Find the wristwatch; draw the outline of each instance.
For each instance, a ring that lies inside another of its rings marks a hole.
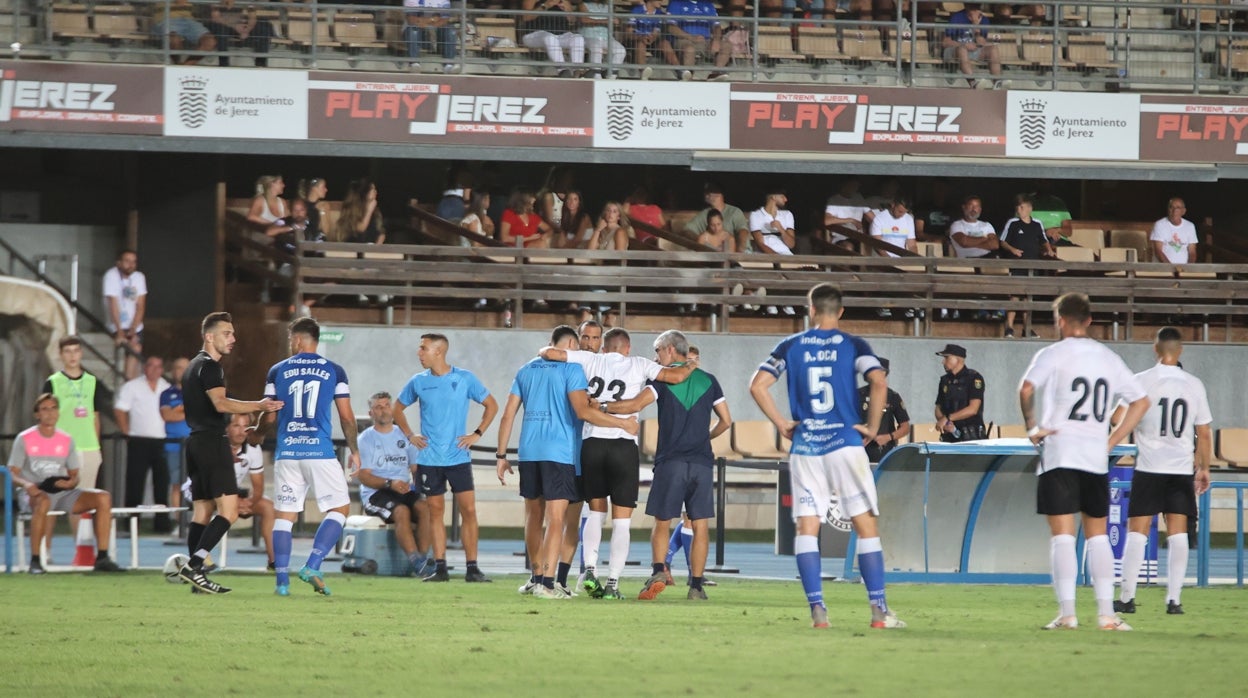
[[[478,428],[479,429],[474,429],[473,434],[478,435],[476,436],[481,436],[483,435],[482,430]]]
[[[386,479],[384,489],[390,489],[393,481],[390,479]]]
[[[507,456],[506,453],[496,453],[496,459],[505,460]]]
[[[599,406],[600,411],[605,414],[609,413],[608,408],[610,403],[602,402]]]

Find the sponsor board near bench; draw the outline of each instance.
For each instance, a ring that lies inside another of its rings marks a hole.
[[[159,67],[94,65],[89,64],[26,61],[0,61],[0,131],[24,131],[105,134],[161,135],[163,108]]]
[[[307,72],[299,71],[171,66],[164,69],[165,136],[303,140],[307,138]]]
[[[1141,141],[1140,156],[1143,160],[1194,162],[1248,162],[1248,99],[1227,97],[1169,96],[1149,95],[1141,98]]]

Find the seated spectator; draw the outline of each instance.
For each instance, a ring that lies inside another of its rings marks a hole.
[[[528,48],[535,50],[543,49],[552,63],[561,66],[557,77],[575,77],[576,74],[570,66],[585,63],[585,37],[572,31],[576,19],[566,16],[576,8],[572,0],[522,0],[522,10],[535,11],[539,14],[522,15],[517,30],[521,35],[521,43]]]
[[[490,206],[490,196],[488,192],[477,191],[472,193],[472,198],[466,213],[459,221],[460,226],[472,232],[493,239],[495,235],[495,228],[493,220],[487,213]]]
[[[668,225],[665,215],[661,207],[650,202],[649,193],[645,187],[637,187],[623,203],[622,212],[632,223],[640,222],[659,229],[666,229]],[[638,241],[647,242],[656,236],[634,226],[634,236]]]
[[[341,213],[336,225],[335,240],[355,243],[384,244],[386,236],[383,218],[378,208],[378,193],[375,185],[370,179],[362,179],[351,183],[342,205]]]
[[[622,212],[622,207],[619,203],[612,201],[606,204],[586,245],[586,249],[595,250],[604,250],[611,249],[623,251],[628,249],[628,241],[631,236],[631,230]]]
[[[712,248],[717,252],[733,253],[737,252],[736,244],[734,236],[728,233],[724,226],[724,221],[722,213],[715,209],[711,209],[707,212],[706,223],[706,228],[697,238],[698,243]]]
[[[633,62],[643,66],[640,75],[641,79],[649,79],[653,74],[653,68],[648,66],[650,52],[655,51],[670,65],[680,65],[669,36],[665,30],[668,23],[657,18],[668,14],[663,8],[664,0],[646,0],[633,6],[631,12],[634,16],[626,24],[624,30],[625,41],[633,48]]]
[[[900,191],[900,180],[896,177],[879,177],[874,181],[877,186],[875,193],[865,198],[868,210],[866,214],[866,222],[868,227],[875,211],[887,208],[893,203]]]
[[[448,189],[444,190],[435,210],[436,215],[452,223],[459,224],[460,220],[466,213],[466,208],[472,197],[472,180],[471,175],[467,170],[455,169],[449,175]]]
[[[987,64],[991,75],[1000,76],[1001,70],[1000,56],[997,45],[991,42],[987,30],[973,28],[990,25],[989,20],[984,16],[979,3],[966,3],[963,10],[952,15],[949,22],[952,28],[947,30],[942,38],[943,58],[947,61],[957,61],[970,86],[984,88],[992,87],[993,83],[987,80],[977,80],[971,77],[974,73],[973,64]]]
[[[259,445],[249,444],[248,439],[252,432],[250,414],[233,414],[230,420],[226,433],[234,459],[234,464],[238,494],[238,518],[245,519],[257,516],[268,559],[268,569],[274,569],[273,533],[275,510],[273,502],[264,497],[264,464],[262,451]],[[185,488],[189,490],[189,479]]]
[[[509,199],[508,205],[502,216],[500,226],[500,241],[505,245],[513,246],[520,245],[526,247],[545,248],[550,246],[549,241],[553,232],[534,210],[536,198],[530,190],[515,189]]]
[[[440,50],[441,56],[444,61],[443,70],[448,73],[456,70],[454,62],[458,56],[458,39],[456,29],[451,25],[450,0],[403,0],[406,24],[404,34],[409,58],[418,59],[422,51],[435,52]],[[412,63],[411,68],[419,68],[419,63]]]
[[[538,191],[535,209],[543,221],[553,226],[562,219],[564,203],[568,192],[574,188],[575,173],[570,166],[556,165],[551,167],[547,174],[543,187]]]
[[[591,15],[580,19],[580,33],[584,38],[590,64],[598,65],[602,63],[609,46],[611,52],[609,65],[605,70],[590,68],[590,74],[599,77],[614,77],[619,66],[624,63],[626,56],[626,49],[620,42],[613,38],[609,24],[609,8],[606,2],[582,2],[578,10]]]
[[[254,60],[256,67],[268,67],[267,56],[275,31],[271,21],[258,19],[255,8],[251,6],[244,8],[237,7],[234,0],[222,0],[221,4],[212,7],[210,11],[211,21],[204,23],[214,37],[217,47],[222,53],[219,57],[219,66],[230,66],[229,48],[235,45],[250,48],[258,54]]]
[[[167,33],[169,40],[169,48],[174,51],[186,50],[213,51],[217,46],[216,40],[206,26],[194,17],[194,8],[189,0],[172,0],[167,7],[167,15],[165,5],[157,4],[153,10],[153,33],[160,41]],[[187,65],[197,65],[202,60],[203,56],[188,56],[179,59],[175,56],[175,61]]]
[[[895,197],[891,204],[886,208],[875,212],[870,231],[871,236],[894,246],[903,248],[911,252],[917,252],[917,244],[915,234],[915,225],[913,217],[908,211],[908,202],[900,197]],[[874,250],[878,256],[893,257],[899,257],[898,254],[885,250]]]
[[[783,17],[788,18],[807,18],[822,19],[824,16],[824,0],[783,0],[781,5],[783,10]]]
[[[300,180],[297,188],[299,197],[305,201],[308,226],[305,232],[305,240],[311,242],[321,242],[327,238],[324,223],[324,215],[327,209],[325,200],[328,190],[328,186],[325,178],[312,178],[307,180]]]
[[[589,240],[587,233],[595,226],[592,217],[583,205],[582,196],[579,191],[569,191],[564,196],[561,214],[557,220],[552,220],[558,227],[555,235],[552,239],[552,246],[562,248],[577,248],[584,247]]]
[[[287,254],[295,255],[297,248],[297,238],[304,242],[311,242],[320,241],[315,237],[315,233],[308,216],[308,207],[305,201],[301,199],[296,199],[291,202],[289,215],[272,223],[265,231],[266,236],[272,238],[276,249]]]
[[[73,517],[94,510],[94,528],[98,549],[94,566],[94,571],[117,572],[122,570],[108,557],[112,521],[110,496],[108,492],[90,488],[79,489],[80,457],[71,436],[55,427],[60,417],[59,399],[50,393],[43,393],[35,400],[33,413],[36,419],[36,425],[20,433],[14,441],[8,462],[14,485],[20,489],[31,515],[31,558],[29,574],[44,574],[40,552],[46,528],[50,523],[48,511],[63,511]]]
[[[766,254],[794,255],[792,250],[796,243],[796,236],[794,228],[794,219],[791,212],[782,208],[787,202],[787,196],[782,190],[776,189],[767,194],[764,206],[752,212],[749,217],[749,228],[755,251]]]
[[[738,59],[749,61],[753,59],[753,52],[750,45],[751,27],[740,19],[746,16],[747,12],[744,0],[727,0],[724,5],[726,17],[735,18],[728,21],[723,33],[723,39],[729,46],[730,61]]]
[[[271,176],[267,175],[258,177],[255,184],[255,193],[252,199],[246,218],[260,230],[266,230],[269,226],[287,215],[288,211],[285,200],[280,197],[284,191],[284,181],[281,175]]]
[[[1033,200],[1029,195],[1019,194],[1016,198],[1016,217],[1009,220],[1003,227],[999,242],[999,253],[1001,257],[1008,259],[1036,260],[1053,257],[1054,253],[1042,224],[1032,217]],[[1006,312],[1004,335],[1007,339],[1015,337],[1013,326],[1017,313],[1014,309]],[[1010,269],[1011,275],[1024,276],[1032,275],[1034,270],[1026,269]],[[1023,310],[1023,322],[1027,324],[1029,313]],[[1033,338],[1038,336],[1033,328],[1028,335]],[[1017,300],[1017,296],[1010,299]]]
[[[860,182],[856,176],[850,176],[842,180],[838,193],[829,198],[826,203],[824,218],[824,226],[836,225],[847,227],[859,232],[865,232],[863,221],[868,209],[866,201],[859,191]],[[856,249],[856,245],[843,235],[833,232],[828,242],[849,249]]]
[[[1156,262],[1178,265],[1198,262],[1197,252],[1198,236],[1194,224],[1183,217],[1186,212],[1186,207],[1183,199],[1177,197],[1169,199],[1167,208],[1168,216],[1156,221],[1149,237]]]
[[[978,195],[969,195],[964,200],[962,206],[962,217],[949,225],[950,242],[956,257],[963,258],[975,258],[996,256],[999,246],[998,238],[991,223],[980,219],[982,212],[982,201]]]
[[[722,187],[714,182],[708,182],[704,187],[704,199],[709,208],[704,209],[686,224],[685,231],[698,236],[707,229],[707,215],[712,208],[722,214],[724,227],[731,234],[735,236],[735,245],[738,252],[748,252],[750,236],[748,221],[744,213],[737,207],[726,203]]]
[[[720,22],[699,18],[719,16],[711,0],[671,0],[667,12],[671,17],[668,26],[676,50],[683,66],[693,66],[698,55],[712,59],[717,69],[708,75],[707,80],[728,80],[727,73],[718,69],[726,67],[731,57],[731,47],[723,39],[723,26]],[[692,72],[686,68],[679,73],[682,80],[692,80]]]

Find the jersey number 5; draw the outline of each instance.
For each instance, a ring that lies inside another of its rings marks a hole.
[[[298,380],[291,383],[288,389],[288,393],[292,398],[294,419],[301,419],[305,417],[309,419],[314,419],[316,415],[316,408],[320,385],[320,381],[308,381]],[[306,416],[304,404],[306,398]]]
[[[810,407],[817,414],[829,413],[835,406],[835,401],[832,382],[829,380],[834,370],[830,367],[813,366],[808,368],[808,387],[811,398]]]

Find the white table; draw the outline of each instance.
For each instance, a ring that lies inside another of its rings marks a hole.
[[[139,529],[139,514],[174,514],[187,511],[187,507],[172,507],[161,505],[112,508],[113,521],[110,534],[110,550],[116,551],[116,519],[123,516],[130,517],[129,523],[130,535],[130,569],[137,569],[139,565],[138,547]]]

